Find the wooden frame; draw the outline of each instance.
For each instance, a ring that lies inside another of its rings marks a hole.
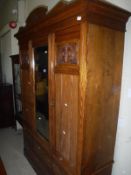
[[[29,69],[29,58],[28,53],[22,51],[21,57],[20,61],[21,59],[21,68],[24,69]]]

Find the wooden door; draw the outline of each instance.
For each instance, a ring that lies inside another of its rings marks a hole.
[[[78,76],[74,75],[71,75],[63,74],[60,73],[55,75],[56,93],[56,149],[60,154],[61,155],[60,159],[64,159],[69,162],[70,162],[70,165],[73,166],[76,164],[76,155],[77,135],[77,129],[78,109]]]
[[[79,76],[77,63],[78,61],[78,43],[75,41],[71,41],[69,42],[57,43],[56,46],[56,65],[54,71],[55,69],[55,145],[56,153],[60,162],[67,166],[68,170],[74,172],[76,168],[77,144],[78,121],[79,113],[78,103],[79,99],[78,98]]]
[[[35,107],[35,100],[34,87],[34,78],[32,62],[33,62],[33,52],[31,43],[30,41],[28,47],[22,48],[20,51],[20,57],[21,75],[21,87],[22,101],[23,119],[23,120],[28,127],[33,128],[35,127],[35,111],[34,113]]]

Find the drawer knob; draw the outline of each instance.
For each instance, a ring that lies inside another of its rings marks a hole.
[[[63,105],[66,107],[68,107],[68,104],[66,103]]]
[[[77,16],[76,19],[77,21],[81,21],[82,20],[82,16]]]
[[[66,132],[64,130],[62,131],[63,135],[66,135]]]

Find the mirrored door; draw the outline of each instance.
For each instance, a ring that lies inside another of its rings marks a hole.
[[[44,46],[35,48],[34,52],[35,52],[35,87],[35,91],[36,111],[36,126],[37,130],[42,136],[48,140],[49,136],[49,123],[48,106],[48,46],[46,45]]]

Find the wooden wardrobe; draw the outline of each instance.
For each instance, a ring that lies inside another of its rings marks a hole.
[[[93,0],[77,0],[70,3],[61,1],[48,13],[45,7],[40,7],[34,10],[29,16],[26,22],[26,26],[20,28],[18,33],[15,35],[19,42],[20,52],[21,78],[23,119],[24,137],[24,151],[26,156],[36,171],[38,175],[111,175],[118,115],[120,95],[123,55],[125,27],[130,13],[122,9],[103,1]]]

